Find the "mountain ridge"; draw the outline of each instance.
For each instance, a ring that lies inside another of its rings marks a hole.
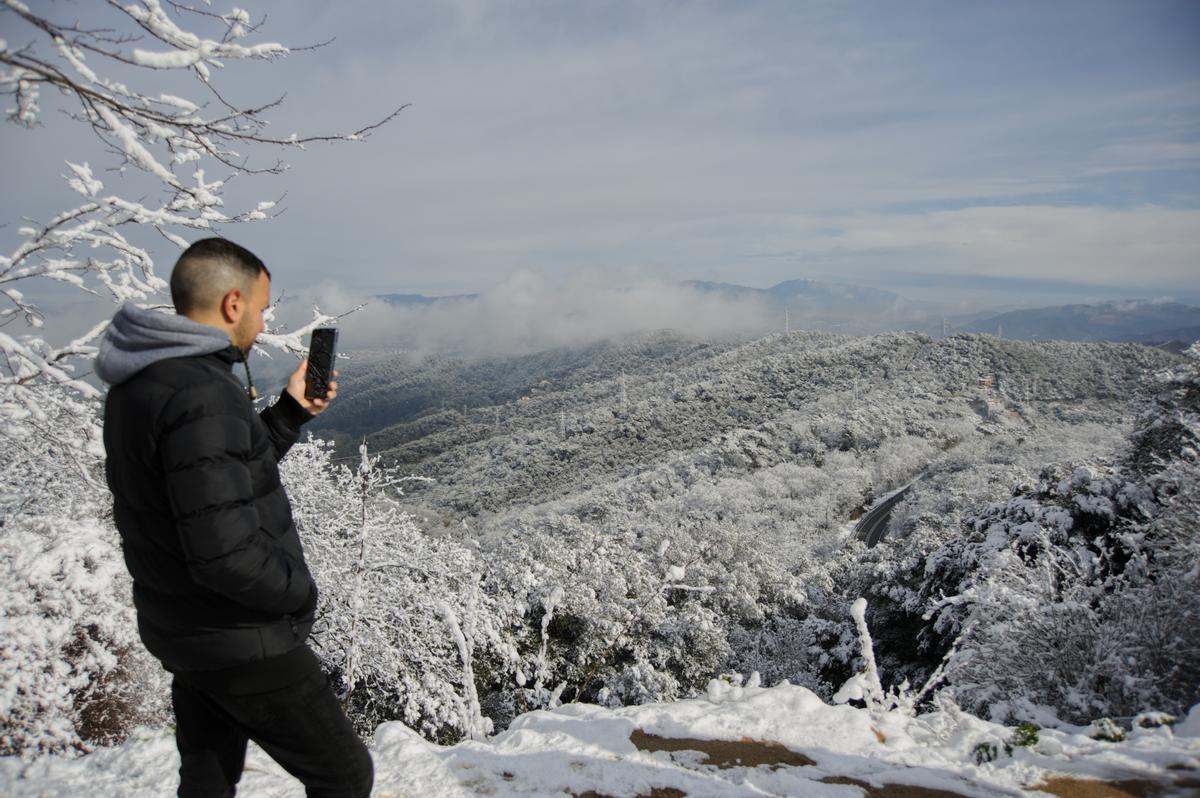
[[[865,335],[909,329],[933,335],[956,333],[988,333],[1019,340],[1130,341],[1152,344],[1180,343],[1185,346],[1200,338],[1200,308],[1173,301],[1137,299],[958,312],[931,300],[910,298],[888,290],[868,286],[795,278],[760,288],[719,281],[687,280],[676,283],[676,287],[742,304],[737,311],[745,314],[762,333],[783,328],[817,330]],[[391,307],[430,308],[480,300],[482,293],[435,296],[410,293],[387,293],[374,296]]]
[[[1190,344],[1200,332],[1200,309],[1175,302],[1136,300],[1054,306],[1007,311],[954,328],[954,332],[973,333],[1003,333],[1004,337],[1026,340],[1128,341],[1163,342],[1175,339]]]

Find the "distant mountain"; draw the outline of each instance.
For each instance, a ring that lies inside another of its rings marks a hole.
[[[736,299],[750,297],[757,297],[765,294],[765,290],[733,284],[719,282],[692,280],[682,281],[681,285],[703,293],[718,294],[728,298]]]
[[[758,298],[777,305],[800,304],[829,310],[841,308],[861,311],[864,307],[879,308],[890,308],[900,305],[919,305],[889,291],[848,284],[827,283],[806,279],[787,280],[765,289],[756,288],[727,283],[693,280],[684,281],[681,285],[704,293],[717,294],[729,299]],[[385,293],[376,295],[377,299],[396,306],[430,305],[445,301],[476,299],[479,294],[466,294],[436,297],[413,293]]]
[[[890,307],[909,302],[897,294],[884,290],[860,286],[844,284],[826,283],[804,279],[797,279],[779,283],[766,291],[769,296],[781,302],[800,300],[829,306],[848,304],[858,308],[865,306]]]
[[[376,298],[390,305],[397,306],[426,306],[448,301],[464,300],[477,298],[478,294],[469,294],[431,297],[420,294],[399,293],[375,294]]]
[[[760,300],[770,316],[763,320],[766,329],[778,329],[786,312],[790,329],[819,330],[858,334],[871,334],[895,330],[927,330],[936,317],[940,330],[941,306],[931,302],[911,300],[889,291],[856,285],[823,282],[805,279],[783,281],[765,290],[732,284],[702,281],[686,281],[681,285],[700,292],[719,295],[732,300]]]
[[[878,307],[890,307],[908,302],[898,295],[884,290],[846,284],[827,283],[804,279],[796,279],[783,282],[766,289],[753,288],[734,284],[692,280],[686,281],[681,285],[706,293],[716,293],[731,298],[760,298],[778,305],[798,303],[829,309],[840,308],[860,310],[865,306]]]
[[[1159,330],[1154,332],[1133,337],[1128,340],[1149,345],[1171,348],[1170,344],[1178,344],[1178,348],[1171,351],[1179,351],[1200,339],[1200,325],[1191,327],[1166,330]]]
[[[1131,300],[1126,302],[1070,305],[1011,311],[983,318],[954,328],[954,332],[987,333],[1018,340],[1122,341],[1135,341],[1147,343],[1161,343],[1173,340],[1190,343],[1200,337],[1200,308],[1169,302]]]

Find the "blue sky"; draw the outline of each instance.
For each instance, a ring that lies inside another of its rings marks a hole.
[[[252,100],[289,92],[276,118],[278,131],[353,127],[405,102],[413,105],[363,145],[313,147],[292,157],[288,174],[235,189],[230,200],[285,197],[286,214],[267,223],[223,231],[256,250],[296,289],[330,284],[345,292],[408,291],[442,294],[485,289],[524,269],[556,281],[588,269],[621,280],[698,278],[764,286],[797,276],[889,287],[913,298],[993,298],[1026,304],[1120,296],[1200,298],[1200,2],[615,2],[243,3],[268,20],[261,36],[295,46],[335,37],[331,45],[272,64],[231,67],[223,77],[236,95]],[[7,170],[30,190],[0,199],[4,219],[46,213],[67,196],[55,181],[76,140],[48,124],[36,137],[7,125],[0,132]],[[60,15],[76,5],[34,3]]]

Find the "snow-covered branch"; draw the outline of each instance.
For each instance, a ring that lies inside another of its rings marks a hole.
[[[323,312],[316,306],[312,307],[313,317],[310,322],[290,332],[265,332],[259,335],[257,351],[265,353],[264,346],[287,352],[299,357],[307,356],[308,346],[303,339],[316,328],[332,325],[366,306],[361,304],[348,311],[335,315],[330,315]],[[273,317],[273,305],[264,316],[269,325]]]
[[[250,104],[232,103],[217,87],[217,73],[230,61],[271,61],[287,56],[291,49],[277,42],[255,40],[259,28],[243,8],[220,13],[160,0],[110,1],[96,10],[105,18],[89,25],[53,20],[54,9],[34,9],[20,0],[0,0],[6,38],[0,40],[0,96],[11,98],[8,120],[28,128],[50,123],[41,98],[61,96],[65,117],[89,128],[113,156],[111,167],[127,177],[116,192],[97,176],[101,170],[83,159],[66,159],[65,186],[85,200],[45,221],[20,225],[15,242],[0,242],[0,326],[23,321],[29,333],[20,336],[11,329],[0,343],[0,386],[39,380],[88,393],[72,362],[95,354],[89,343],[103,328],[64,346],[48,343],[44,313],[22,282],[52,280],[121,302],[146,302],[167,287],[156,273],[152,245],[163,237],[179,250],[187,247],[186,231],[211,231],[218,225],[269,219],[274,201],[255,202],[243,209],[227,208],[223,192],[230,179],[243,175],[282,172],[286,165],[268,152],[318,141],[360,140],[401,111],[343,133],[268,135],[268,113],[282,102],[281,96]],[[299,354],[305,349],[300,339],[313,328],[337,319],[317,311],[313,323],[290,333],[264,336],[264,343]],[[200,98],[162,91],[162,71],[189,73],[199,80]],[[15,401],[7,391],[0,402]]]

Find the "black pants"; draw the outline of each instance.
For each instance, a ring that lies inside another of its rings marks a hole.
[[[253,740],[306,787],[308,797],[365,798],[370,794],[374,773],[370,755],[342,710],[325,676],[319,670],[300,681],[277,690],[247,695],[233,695],[214,690],[196,688],[176,678],[171,689],[176,718],[176,741],[181,756],[179,798],[210,798],[234,796],[243,768],[248,739]]]

